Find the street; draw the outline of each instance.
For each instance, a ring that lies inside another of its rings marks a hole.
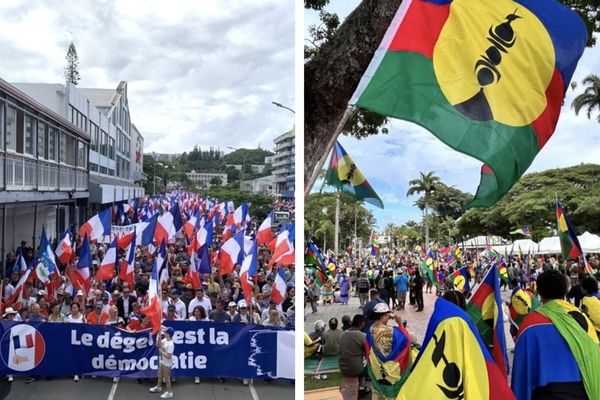
[[[149,388],[155,384],[155,380],[147,380],[139,384],[133,379],[121,379],[118,383],[114,383],[110,378],[85,378],[78,382],[74,382],[72,378],[58,378],[50,380],[42,378],[29,384],[24,383],[24,378],[16,377],[14,382],[10,383],[3,379],[0,385],[0,400],[54,400],[75,399],[98,400],[145,400],[160,399],[160,394],[149,394]],[[252,385],[244,386],[240,380],[227,378],[224,384],[215,379],[202,380],[200,384],[196,385],[192,378],[179,378],[173,385],[174,398],[185,399],[199,399],[206,400],[217,399],[240,400],[277,400],[283,398],[289,398],[294,396],[294,384],[290,381],[285,380],[268,382],[256,381]]]

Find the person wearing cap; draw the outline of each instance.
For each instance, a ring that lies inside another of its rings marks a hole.
[[[175,305],[171,304],[167,306],[167,313],[165,319],[167,321],[175,321],[178,319],[177,312]]]
[[[179,299],[180,293],[179,289],[173,288],[170,293],[170,297],[167,301],[163,303],[163,312],[167,312],[170,305],[174,306],[176,313],[176,320],[185,320],[187,317],[187,312],[185,304]]]
[[[174,329],[168,326],[163,333],[163,338],[159,338],[157,341],[157,345],[159,352],[160,366],[159,364],[157,385],[148,390],[152,393],[160,393],[162,390],[162,382],[165,381],[166,385],[166,391],[162,393],[161,398],[172,398],[173,396],[171,385],[171,369],[173,365],[174,344],[172,338],[174,334]]]
[[[195,298],[191,300],[188,306],[188,314],[191,314],[194,309],[198,306],[202,306],[208,315],[212,309],[212,305],[210,300],[205,294],[204,289],[198,288],[195,292]]]
[[[88,324],[97,324],[104,325],[109,317],[108,313],[104,312],[103,311],[104,306],[103,302],[99,301],[94,304],[94,309],[86,315],[86,319]]]
[[[245,300],[239,300],[238,305],[239,311],[233,319],[232,321],[235,323],[243,323],[245,324],[252,323],[252,317],[248,312],[248,308],[247,304]]]
[[[380,400],[387,399],[395,399],[401,385],[401,375],[410,367],[410,351],[411,345],[410,336],[399,316],[392,313],[388,305],[382,302],[375,305],[373,309],[373,313],[376,319],[372,326],[366,331],[366,347],[367,369],[374,389],[372,398]],[[388,320],[394,319],[398,326],[388,326]]]
[[[230,317],[230,320],[233,321],[234,319],[238,314],[237,309],[237,305],[235,302],[231,301],[228,305],[228,313]]]

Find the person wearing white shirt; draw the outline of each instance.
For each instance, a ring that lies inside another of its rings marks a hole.
[[[179,299],[179,290],[175,288],[171,290],[170,299],[166,301],[166,305],[163,301],[163,312],[166,313],[169,305],[175,306],[177,315],[176,320],[185,320],[187,317],[187,312],[186,307],[184,302]]]
[[[6,281],[7,283],[4,287],[4,295],[3,300],[5,303],[7,299],[14,294],[15,290],[14,286],[10,283],[9,279],[5,279],[5,283]]]
[[[196,290],[196,297],[189,302],[188,309],[188,314],[192,316],[194,310],[196,306],[202,306],[208,315],[212,309],[212,305],[209,298],[204,295],[204,290],[201,288],[196,289]]]

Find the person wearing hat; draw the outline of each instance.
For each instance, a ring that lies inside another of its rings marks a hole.
[[[104,325],[109,317],[108,313],[103,311],[104,305],[103,301],[99,301],[94,304],[94,309],[86,315],[86,319],[88,324],[95,324]]]
[[[165,319],[165,320],[170,321],[175,321],[178,319],[177,316],[177,310],[175,306],[176,305],[170,304],[167,308],[167,313]]]
[[[176,313],[176,320],[185,320],[187,317],[187,311],[184,302],[179,299],[180,292],[177,288],[173,288],[170,292],[170,297],[163,304],[163,312],[166,313],[171,305],[175,307]]]
[[[162,381],[164,380],[166,384],[166,391],[162,393],[161,398],[172,398],[173,396],[171,385],[171,369],[173,365],[174,344],[172,338],[174,334],[174,329],[170,327],[163,330],[163,338],[159,338],[157,341],[157,345],[159,352],[160,366],[159,364],[157,385],[148,390],[152,393],[160,393],[162,390]]]
[[[233,321],[234,319],[238,314],[237,309],[237,305],[235,302],[231,301],[228,305],[228,313],[230,317],[230,320]]]
[[[401,376],[410,366],[410,351],[411,345],[410,336],[398,314],[393,314],[386,303],[377,303],[372,310],[376,320],[366,333],[366,348],[367,370],[373,386],[373,399],[395,399],[401,387]],[[398,326],[388,326],[388,320],[394,319]]]
[[[248,307],[246,301],[242,299],[238,303],[238,308],[239,310],[235,317],[232,320],[233,322],[238,323],[243,323],[245,324],[252,323],[252,317],[248,312]]]
[[[2,316],[3,319],[11,321],[22,321],[22,320],[19,314],[11,307],[7,307],[5,310],[4,314]]]

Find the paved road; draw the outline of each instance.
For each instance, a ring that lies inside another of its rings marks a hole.
[[[4,377],[0,383],[0,400],[57,400],[74,399],[97,400],[160,400],[160,394],[150,394],[148,389],[155,384],[154,380],[138,384],[135,379],[122,379],[117,383],[113,383],[112,379],[104,378],[91,379],[87,377],[78,382],[65,378],[49,380],[41,379],[27,385],[22,378],[16,378],[14,382],[8,383]],[[252,386],[244,386],[240,380],[228,379],[223,384],[214,379],[205,379],[197,386],[191,378],[179,378],[173,386],[174,399],[195,399],[210,400],[214,399],[241,400],[271,400],[290,399],[294,397],[294,385],[289,381],[280,380],[267,383],[256,380]]]

